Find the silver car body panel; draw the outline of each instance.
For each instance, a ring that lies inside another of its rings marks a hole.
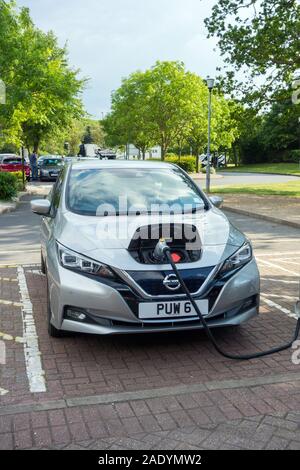
[[[117,290],[99,281],[62,267],[58,259],[56,241],[68,248],[95,261],[103,263],[113,268],[132,290],[142,299],[157,301],[163,296],[151,296],[140,287],[128,273],[138,271],[158,271],[171,270],[169,265],[142,265],[133,258],[128,250],[131,239],[138,228],[150,224],[170,222],[170,217],[156,216],[89,217],[76,214],[69,211],[66,204],[65,189],[68,180],[66,176],[62,189],[60,202],[55,219],[43,218],[41,229],[43,257],[46,261],[50,303],[52,315],[51,322],[58,329],[95,334],[116,334],[198,329],[202,327],[194,318],[183,322],[182,319],[161,321],[159,325],[140,320]],[[213,268],[210,277],[194,295],[205,297],[207,286],[225,260],[235,253],[247,239],[232,226],[225,215],[211,205],[207,199],[211,210],[201,212],[196,215],[172,215],[172,223],[190,223],[196,226],[200,235],[202,246],[202,255],[198,262],[177,265],[181,271],[209,267]],[[227,281],[206,318],[215,327],[238,324],[248,320],[258,314],[258,307],[251,308],[229,319],[224,314],[251,296],[259,296],[260,288],[260,279],[256,262],[254,258]],[[111,162],[80,162],[69,166],[64,171],[69,172],[75,167],[86,169],[95,168],[135,167],[140,168],[171,168],[168,164],[137,162]],[[103,321],[103,325],[82,323],[63,318],[66,306],[84,310]],[[128,228],[125,236],[120,239],[116,236],[105,237],[107,230],[114,224],[120,231],[126,222]],[[185,297],[171,292],[169,298],[179,299]],[[116,326],[115,322],[122,323]]]

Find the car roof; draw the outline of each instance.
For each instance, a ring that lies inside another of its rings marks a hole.
[[[0,157],[5,158],[13,158],[18,157],[19,159],[19,156],[15,154],[11,153],[2,153],[4,154],[0,154]]]
[[[151,169],[174,168],[173,164],[161,162],[159,161],[155,162],[151,161],[132,161],[120,160],[106,161],[96,160],[92,160],[84,161],[85,160],[76,161],[72,163],[72,168],[75,169],[85,169],[83,170],[92,169],[138,169]]]

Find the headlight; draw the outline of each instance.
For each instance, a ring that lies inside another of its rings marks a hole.
[[[239,268],[245,265],[252,260],[253,256],[253,251],[252,246],[250,242],[246,242],[235,254],[225,261],[220,271],[220,275],[225,273]]]
[[[65,247],[61,245],[57,241],[57,247],[58,255],[60,263],[64,268],[83,273],[112,280],[115,280],[116,277],[112,270],[107,266],[101,263],[98,263]]]

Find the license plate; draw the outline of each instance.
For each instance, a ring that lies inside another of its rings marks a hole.
[[[53,172],[49,173],[50,175],[51,176],[58,176],[58,172]]]
[[[198,317],[196,312],[192,305],[190,301],[170,301],[172,302],[148,303],[144,303],[139,305],[139,319],[157,319],[164,318],[162,319],[193,317]],[[203,315],[208,315],[209,311],[209,305],[208,300],[198,300],[196,302],[200,310]]]

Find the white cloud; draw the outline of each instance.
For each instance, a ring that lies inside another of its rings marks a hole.
[[[109,110],[111,91],[119,86],[121,78],[138,69],[144,69],[154,64],[156,60],[183,60],[189,69],[203,76],[215,73],[216,67],[221,62],[218,53],[214,52],[215,41],[206,39],[206,33],[203,21],[209,14],[214,1],[209,0],[69,0],[19,0],[17,4],[29,7],[35,23],[44,30],[52,29],[58,37],[61,44],[68,42],[70,61],[73,66],[81,69],[82,75],[90,77],[90,83],[84,94],[84,100],[88,111],[98,117]]]

